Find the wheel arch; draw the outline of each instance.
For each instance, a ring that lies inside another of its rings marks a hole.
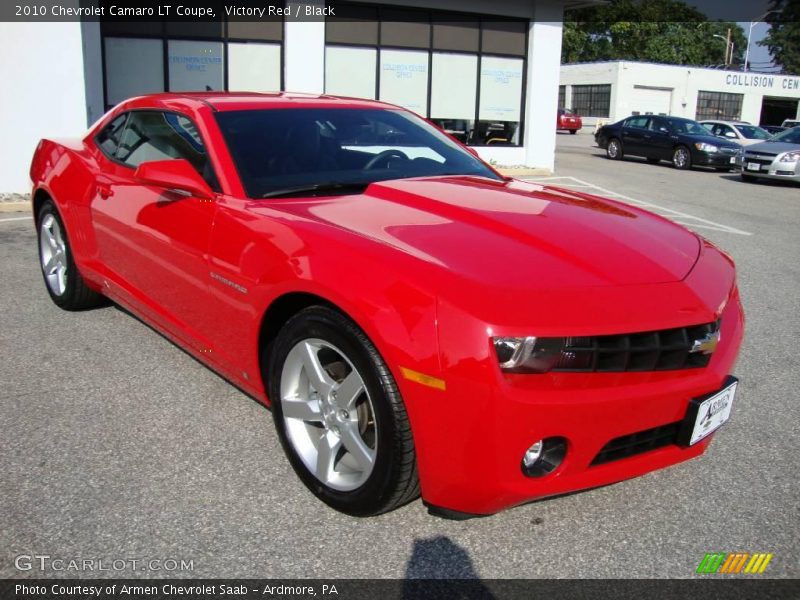
[[[50,193],[45,189],[39,186],[34,192],[32,198],[32,207],[34,223],[38,223],[38,219],[41,209],[45,202],[49,200],[55,204],[55,200]]]

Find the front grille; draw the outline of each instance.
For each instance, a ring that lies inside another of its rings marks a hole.
[[[710,360],[711,354],[691,351],[696,341],[701,341],[710,334],[719,331],[720,320],[716,322],[694,326],[631,334],[567,338],[559,359],[552,371],[573,372],[609,372],[673,370],[706,367]]]
[[[778,154],[762,153],[756,153],[744,152],[744,161],[749,162],[756,163],[760,165],[771,165],[777,155]]]
[[[681,421],[657,427],[632,434],[619,437],[612,440],[606,444],[592,461],[591,466],[603,464],[636,455],[669,445],[677,443],[677,438],[681,425]]]

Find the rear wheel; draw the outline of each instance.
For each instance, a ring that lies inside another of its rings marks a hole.
[[[614,160],[619,160],[623,158],[623,149],[620,140],[616,138],[612,138],[608,143],[606,150],[607,158]]]
[[[684,146],[679,146],[674,149],[673,153],[672,162],[675,168],[683,170],[691,169],[691,156],[688,148]]]
[[[577,130],[571,130],[569,131],[571,135],[575,135],[577,132]]]
[[[355,324],[339,312],[324,306],[312,306],[292,317],[281,330],[269,350],[266,371],[275,424],[283,447],[293,467],[304,484],[321,500],[337,510],[356,516],[369,516],[389,511],[417,497],[419,493],[414,446],[404,404],[391,374],[373,344]]]
[[[87,286],[75,264],[64,224],[52,200],[47,200],[40,209],[37,226],[40,264],[48,293],[55,304],[66,310],[80,310],[93,307],[102,302],[102,296]]]

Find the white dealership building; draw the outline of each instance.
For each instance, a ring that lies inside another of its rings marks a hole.
[[[699,119],[741,120],[760,125],[780,125],[784,119],[800,118],[800,77],[693,67],[625,61],[612,61],[562,65],[559,92],[559,106],[573,109],[582,116],[585,125],[594,125],[598,120],[614,122],[630,115],[645,114],[660,114]]]
[[[0,142],[0,193],[27,192],[29,160],[40,137],[78,137],[112,105],[130,96],[162,91],[231,90],[309,92],[374,98],[401,105],[431,119],[476,149],[485,158],[506,165],[523,165],[553,170],[563,13],[565,9],[597,3],[578,0],[413,0],[400,3],[381,1],[334,3],[336,17],[212,22],[124,22],[119,20],[46,22],[41,18],[15,22],[11,17],[0,23],[0,36],[6,49],[0,56],[2,138]],[[323,2],[288,0],[289,9],[309,5],[324,8]]]

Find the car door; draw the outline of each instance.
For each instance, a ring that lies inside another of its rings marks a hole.
[[[185,158],[204,176],[214,190],[217,186],[204,144],[196,127],[188,116],[168,111],[152,110],[137,110],[130,113],[118,145],[112,155],[105,154],[105,167],[97,182],[97,192],[92,201],[92,217],[99,256],[109,273],[109,293],[131,302],[180,338],[202,349],[207,347],[206,324],[210,316],[207,311],[208,277],[207,254],[216,207],[215,201],[197,199],[156,185],[144,184],[134,178],[135,168],[146,161]]]
[[[649,143],[649,134],[648,127],[650,120],[650,116],[635,116],[626,120],[623,126],[622,134],[624,151],[629,155],[646,156],[647,148],[647,143]],[[648,135],[648,139],[644,138]]]
[[[651,117],[649,125],[649,132],[645,138],[647,146],[648,156],[665,160],[670,160],[672,156],[672,148],[674,140],[671,137],[671,131],[669,125],[666,120],[659,117]]]

